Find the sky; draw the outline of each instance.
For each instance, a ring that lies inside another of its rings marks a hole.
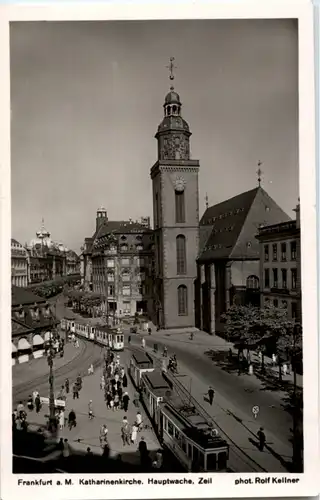
[[[200,217],[205,209],[205,196],[207,192],[210,206],[257,186],[257,162],[262,161],[262,186],[291,217],[298,200],[298,42],[297,23],[293,20],[183,20],[177,21],[77,22],[12,22],[10,31],[12,236],[23,244],[30,241],[40,227],[42,218],[54,241],[62,242],[68,247],[78,251],[85,238],[94,233],[96,211],[101,204],[107,209],[109,219],[116,220],[152,216],[152,197],[150,169],[157,159],[157,143],[154,136],[163,117],[163,103],[170,86],[168,65],[170,57],[174,55],[176,64],[174,85],[182,100],[182,116],[189,124],[191,131],[191,158],[199,160]]]

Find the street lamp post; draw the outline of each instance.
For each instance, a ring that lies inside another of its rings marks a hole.
[[[55,408],[54,385],[53,364],[53,360],[55,357],[55,350],[53,344],[53,337],[52,332],[50,332],[49,347],[47,357],[49,368],[49,429],[52,433],[56,431]]]

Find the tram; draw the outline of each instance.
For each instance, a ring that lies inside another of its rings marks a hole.
[[[117,351],[123,351],[124,347],[124,336],[122,330],[119,328],[112,328],[102,325],[90,323],[84,319],[77,319],[73,318],[71,319],[66,317],[61,319],[60,325],[62,330],[68,331],[71,335],[74,334],[80,337],[85,338],[100,345],[108,347],[112,350]]]
[[[143,404],[152,422],[161,444],[169,449],[187,472],[228,472],[229,446],[226,440],[219,436],[218,432],[203,414],[189,400],[185,401],[178,390],[175,390],[175,384],[172,378],[155,366],[143,367],[145,353],[134,353],[131,359],[130,368],[130,373],[134,382],[140,393]]]

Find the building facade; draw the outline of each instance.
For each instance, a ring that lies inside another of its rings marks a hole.
[[[113,316],[119,318],[126,316],[133,316],[137,313],[143,313],[153,316],[153,305],[152,270],[154,250],[153,235],[149,218],[143,218],[139,221],[109,221],[106,210],[100,208],[97,212],[95,235],[90,239],[85,238],[85,247],[82,257],[83,282],[87,290],[100,294],[103,300],[102,308],[107,317]]]
[[[276,224],[261,227],[257,236],[260,246],[260,270],[261,308],[270,305],[279,308],[284,308],[288,310],[288,316],[301,322],[301,269],[300,246],[300,206],[296,206],[296,220],[291,220]]]
[[[12,365],[21,364],[43,356],[44,352],[45,343],[49,341],[51,332],[57,326],[58,322],[52,309],[52,305],[49,304],[46,299],[39,297],[32,292],[12,285],[12,316],[11,321],[12,329],[11,333],[12,339]]]
[[[179,96],[172,87],[165,98],[164,109],[164,117],[155,136],[158,142],[158,159],[151,169],[151,173],[153,196],[153,207],[155,250],[154,291],[156,315],[154,320],[160,328],[177,328],[194,326],[194,284],[197,273],[196,264],[196,259],[198,252],[199,232],[198,183],[199,161],[191,159],[190,150],[190,139],[191,133],[188,125],[181,115],[182,104]]]
[[[223,332],[224,326],[222,316],[232,304],[260,306],[260,249],[256,236],[260,227],[273,223],[288,220],[288,216],[260,186],[254,189],[236,196],[216,205],[207,208],[200,222],[200,250],[197,262],[198,272],[196,287],[196,326],[201,329],[211,334]]]
[[[53,280],[56,278],[80,272],[80,259],[74,251],[68,249],[61,243],[57,243],[51,240],[51,234],[44,228],[44,224],[42,221],[42,226],[40,230],[36,232],[36,238],[34,238],[26,248],[28,257],[28,280],[30,284]]]
[[[11,279],[12,285],[20,287],[27,287],[29,282],[28,276],[29,274],[29,269],[28,254],[25,248],[15,239],[11,239]]]

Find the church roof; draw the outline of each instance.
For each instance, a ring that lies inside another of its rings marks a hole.
[[[168,116],[164,117],[162,121],[158,127],[158,133],[160,132],[164,132],[170,130],[174,130],[182,132],[181,131],[181,130],[189,132],[189,126],[187,122],[180,116],[172,115],[174,116]]]
[[[94,235],[94,239],[96,239],[111,233],[120,234],[126,234],[140,232],[151,232],[151,229],[138,222],[130,221],[109,221],[109,220],[103,224]]]
[[[255,237],[258,232],[260,226],[278,222],[283,222],[289,220],[289,217],[261,187],[256,188],[238,195],[208,208],[202,217],[200,223],[200,245],[199,262],[211,261],[218,259],[252,259],[259,258],[259,244]]]

